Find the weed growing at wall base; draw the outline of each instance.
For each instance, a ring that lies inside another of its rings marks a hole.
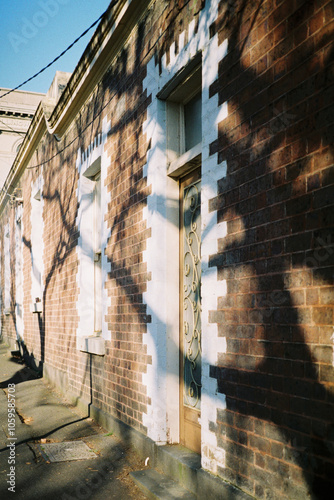
[[[57,15],[61,6],[66,4],[71,0],[40,0],[38,3],[41,10],[37,10],[29,20],[27,17],[21,18],[22,24],[19,33],[9,32],[8,38],[15,53],[18,53],[22,45],[26,45],[31,39],[35,37],[40,29],[46,27],[50,19]]]

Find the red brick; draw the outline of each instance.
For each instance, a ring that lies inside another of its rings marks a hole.
[[[327,307],[317,307],[313,309],[313,320],[315,324],[324,325],[328,325],[333,324],[333,308]]]
[[[322,28],[324,20],[324,13],[322,9],[319,12],[309,19],[309,34],[312,35],[317,31]]]
[[[265,1],[257,13],[255,3],[247,2],[242,13],[235,12],[227,27],[223,1],[219,7],[221,13],[210,29],[211,41],[217,32],[219,41],[229,40],[229,51],[217,68],[218,76],[209,89],[211,102],[228,103],[228,117],[219,123],[216,139],[210,146],[211,162],[226,161],[227,174],[211,186],[215,191],[209,203],[212,219],[227,225],[227,235],[218,239],[218,253],[209,258],[210,269],[219,280],[226,279],[227,294],[217,299],[217,310],[210,310],[209,320],[226,340],[227,353],[217,353],[219,365],[210,367],[210,377],[217,379],[218,391],[226,394],[226,408],[211,417],[210,429],[226,452],[226,468],[217,473],[231,480],[252,495],[294,498],[305,498],[300,491],[315,494],[307,480],[309,469],[300,451],[307,447],[309,463],[314,464],[315,484],[322,479],[318,474],[328,452],[319,446],[321,432],[325,438],[333,411],[329,393],[333,383],[333,292],[331,284],[333,255],[320,263],[315,254],[323,255],[317,238],[326,239],[333,225],[333,157],[329,145],[333,143],[333,89],[330,82],[333,9],[330,2]],[[102,82],[107,94],[96,94],[105,116],[112,121],[112,132],[108,138],[107,149],[111,164],[106,183],[111,200],[105,221],[112,232],[106,253],[112,265],[107,285],[109,308],[107,318],[111,338],[104,361],[93,360],[94,404],[145,434],[142,418],[151,402],[141,379],[152,360],[147,354],[143,339],[152,318],[147,314],[143,294],[151,277],[149,263],[142,262],[147,239],[152,236],[143,219],[143,208],[152,189],[143,178],[143,168],[150,145],[141,131],[147,108],[154,98],[143,93],[144,64],[132,75],[134,48],[138,47],[137,62],[145,60],[156,50],[156,62],[176,42],[175,54],[179,54],[178,35],[189,26],[191,2],[163,3],[156,2],[148,12],[142,40],[133,39],[128,62],[119,60]],[[87,356],[76,351],[75,340],[78,317],[75,306],[79,291],[76,286],[78,229],[76,225],[76,199],[71,197],[77,186],[75,171],[75,146],[69,148],[59,170],[56,159],[43,173],[51,194],[59,190],[60,198],[48,199],[45,220],[46,253],[45,268],[51,277],[46,296],[46,349],[48,360],[68,373],[71,386],[87,398],[91,395],[88,380],[83,383]],[[24,175],[24,224],[26,240],[30,239],[30,186],[37,173],[27,170]],[[38,357],[41,351],[37,318],[27,314],[25,321],[27,343]],[[113,91],[119,96],[126,91],[129,113],[117,118],[116,97],[108,103]],[[24,277],[26,290],[31,290],[30,248],[24,247]],[[15,326],[11,317],[3,317],[2,328],[15,338]],[[81,120],[89,124],[94,112],[94,105],[88,102]],[[65,242],[54,268],[53,257],[59,241]],[[56,153],[58,145],[46,136],[46,146]],[[84,132],[81,147],[86,148],[92,138]],[[76,133],[75,127],[65,136],[68,145]],[[11,217],[9,208],[1,222]],[[99,124],[93,124],[94,133],[99,132]],[[196,23],[200,5],[196,2]],[[26,300],[24,306],[27,312],[30,302]],[[35,153],[31,165],[38,160]],[[203,339],[207,333],[203,325]]]

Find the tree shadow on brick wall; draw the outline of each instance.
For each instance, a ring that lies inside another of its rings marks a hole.
[[[52,236],[56,238],[56,243],[52,254],[47,262],[47,267],[44,272],[43,282],[42,311],[35,314],[36,318],[35,326],[37,325],[39,336],[39,347],[35,354],[31,351],[31,346],[26,345],[24,340],[19,341],[23,358],[28,365],[43,375],[43,366],[45,362],[46,346],[46,335],[47,315],[51,310],[49,300],[52,296],[52,284],[60,276],[69,256],[75,251],[76,243],[76,220],[77,206],[73,200],[76,199],[76,171],[69,169],[63,186],[59,186],[54,180],[55,175],[66,168],[72,162],[71,151],[65,148],[56,155],[59,162],[57,168],[51,163],[46,163],[44,174],[47,180],[42,194],[44,202],[43,219],[44,227],[46,227],[46,214],[54,221],[61,220],[59,232],[54,231]],[[52,139],[48,151],[43,143],[41,147],[40,156],[49,157],[55,153],[55,139]],[[33,255],[31,240],[23,235],[23,243],[29,251],[32,263]],[[66,291],[71,277],[67,276],[62,283]],[[49,234],[47,242],[51,239]],[[71,209],[74,202],[74,210]]]
[[[313,128],[307,127],[308,137],[303,130],[304,109],[293,107],[296,91],[288,102],[280,98],[288,79],[275,96],[266,90],[275,83],[266,71],[260,78],[251,70],[245,70],[241,63],[242,48],[238,47],[242,13],[253,6],[248,2],[241,2],[239,11],[230,17],[236,25],[229,28],[230,57],[221,64],[220,74],[236,81],[219,92],[220,102],[233,101],[235,88],[249,87],[248,92],[258,97],[240,107],[241,120],[250,133],[236,145],[230,135],[222,132],[216,145],[211,148],[219,153],[219,161],[227,161],[228,175],[219,185],[221,193],[225,190],[233,198],[231,178],[243,184],[248,184],[249,195],[242,195],[233,208],[234,212],[231,222],[239,221],[243,228],[242,243],[226,245],[224,254],[211,261],[211,265],[218,265],[220,279],[227,278],[229,295],[234,293],[235,275],[248,266],[252,269],[254,291],[238,298],[242,300],[240,321],[220,328],[223,335],[229,332],[227,342],[228,352],[233,353],[246,340],[251,340],[256,354],[256,365],[248,350],[244,356],[221,356],[219,369],[212,367],[212,375],[218,379],[219,391],[227,395],[227,413],[232,414],[238,431],[238,440],[233,439],[234,429],[225,425],[221,414],[219,443],[225,448],[222,438],[225,431],[230,443],[227,455],[227,470],[233,459],[239,463],[230,468],[239,471],[240,475],[227,477],[242,487],[246,484],[247,457],[250,462],[263,458],[267,465],[258,463],[253,478],[257,482],[280,491],[284,482],[290,470],[301,470],[307,483],[320,496],[331,473],[333,448],[328,442],[332,431],[329,413],[332,407],[332,396],[322,381],[319,371],[319,358],[328,356],[328,349],[312,351],[306,342],[304,325],[309,323],[304,311],[296,306],[299,300],[294,288],[299,289],[310,275],[310,258],[322,247],[315,233],[309,234],[312,215],[300,226],[300,214],[311,211],[311,196],[315,187],[310,189],[310,196],[305,198],[298,185],[298,177],[307,166],[307,160],[297,161],[287,170],[287,177],[280,185],[278,172],[274,173],[275,153],[282,148],[287,134],[301,144],[312,135],[314,145],[316,141]],[[127,216],[127,207],[125,203],[112,222],[111,234],[116,236],[116,242],[108,255],[112,268],[111,276],[120,289],[131,286],[140,291],[126,262],[117,262],[113,256],[122,239],[118,231]],[[267,208],[280,203],[287,204],[289,221],[286,228],[273,224],[279,218],[279,207]],[[330,284],[329,260],[326,266],[314,269]],[[285,251],[278,236],[289,235],[289,250]],[[300,269],[300,274],[290,273],[289,260],[292,253],[294,257],[293,269]],[[240,165],[250,165],[241,175],[242,179],[236,177]],[[258,256],[262,252],[271,258],[269,266]],[[249,436],[243,432],[244,415],[247,419],[246,430],[253,429]],[[312,55],[308,49],[298,55],[301,60]],[[254,23],[260,13],[264,2],[258,2]],[[288,50],[290,42],[288,38],[280,47],[281,51]],[[133,311],[139,315],[142,311],[138,304],[133,304]],[[225,220],[226,208],[219,210],[220,220]],[[125,419],[119,405],[116,409],[117,417]],[[241,318],[245,311],[249,318],[249,325]],[[131,116],[130,112],[122,117],[125,124]],[[327,78],[325,68],[318,80]],[[258,145],[254,142],[258,134],[262,138]],[[285,483],[284,488],[291,493],[291,485]],[[312,404],[306,400],[312,392],[313,396]],[[268,108],[268,115],[262,116],[263,108]],[[300,234],[300,227],[306,232],[306,236]],[[223,30],[223,23],[218,23],[218,29]],[[248,331],[247,338],[243,337],[246,327]],[[235,264],[223,264],[224,259]],[[270,225],[271,234],[264,228]],[[134,182],[132,196],[137,188]],[[298,13],[301,20],[305,14]],[[294,197],[294,202],[289,202],[290,197]],[[294,22],[300,22],[297,15]],[[259,488],[256,493],[262,495]]]
[[[17,338],[19,349],[20,355],[26,364],[35,371],[40,375],[38,376],[43,376],[44,350],[44,334],[41,328],[41,321],[40,314],[37,315],[37,322],[39,330],[40,342],[40,355],[39,359],[36,358],[33,350],[30,351],[23,338]],[[32,247],[31,240],[26,238],[26,237],[23,233],[22,239],[23,245],[28,248],[31,260],[31,263],[33,258],[32,253]],[[15,327],[17,321],[16,316],[14,310],[14,319]],[[30,299],[29,302],[30,305]]]
[[[108,326],[111,336],[111,342],[106,344],[108,353],[105,358],[87,357],[81,381],[80,395],[88,394],[88,368],[90,372],[90,405],[105,408],[101,395],[108,393],[108,403],[107,410],[124,422],[142,431],[147,432],[141,421],[142,414],[145,410],[147,399],[144,395],[144,388],[131,392],[134,406],[141,410],[135,411],[128,405],[128,394],[121,382],[131,377],[140,384],[136,371],[139,362],[144,365],[153,362],[147,355],[146,348],[142,341],[142,334],[147,332],[146,324],[152,320],[147,313],[147,307],[143,302],[143,296],[148,278],[146,264],[142,262],[142,253],[145,247],[145,239],[150,232],[142,218],[142,212],[150,189],[143,175],[143,168],[147,160],[146,154],[151,144],[143,145],[142,126],[146,117],[145,112],[152,99],[143,92],[142,81],[146,75],[145,62],[140,60],[145,43],[144,36],[146,25],[146,18],[138,23],[135,45],[123,49],[100,83],[104,98],[100,105],[102,111],[108,104],[112,126],[108,134],[111,166],[108,173],[108,188],[112,193],[108,209],[108,227],[110,232],[106,253],[110,267],[108,278],[109,290],[117,291],[116,303],[109,307],[108,315],[112,316]],[[149,52],[163,54],[168,44],[168,40],[174,40],[176,30],[184,31],[184,25],[176,28],[170,16],[170,28],[164,27],[168,32],[159,38],[159,47],[152,46]],[[122,343],[135,336],[130,326],[125,330],[127,322],[137,324],[138,334],[130,349],[132,358],[124,356]],[[168,2],[163,5],[167,19],[170,15],[174,19],[184,7],[183,1],[177,7]],[[138,220],[141,226],[139,235],[131,233],[127,241],[132,240],[131,249],[128,253],[124,243],[129,226],[138,224]],[[117,190],[125,176],[128,183],[124,192]],[[197,2],[196,14],[201,10],[203,2]],[[111,374],[106,384],[105,373],[108,369]],[[135,70],[128,70],[135,59]],[[127,319],[120,310],[127,308]]]
[[[314,202],[321,203],[316,184],[309,192],[310,196],[305,198],[297,184],[298,174],[308,168],[307,160],[293,164],[288,160],[287,177],[279,184],[279,173],[273,164],[276,151],[280,150],[286,135],[295,137],[301,148],[304,138],[311,139],[296,125],[304,123],[304,108],[294,109],[291,102],[284,102],[270,93],[282,83],[279,78],[273,82],[266,70],[259,76],[242,65],[242,47],[238,45],[242,15],[252,2],[240,2],[240,9],[234,12],[228,34],[231,55],[221,64],[220,81],[225,73],[230,80],[235,79],[229,86],[211,90],[219,93],[220,101],[239,105],[241,121],[249,132],[237,145],[229,133],[221,129],[218,143],[211,148],[219,153],[219,161],[227,161],[228,175],[219,184],[221,208],[218,213],[220,220],[227,220],[230,241],[211,263],[218,266],[219,277],[227,280],[229,296],[238,296],[241,301],[237,312],[221,305],[226,315],[226,324],[218,326],[222,334],[227,336],[227,354],[220,357],[219,368],[212,367],[212,376],[217,378],[219,390],[227,396],[227,411],[218,415],[218,444],[227,449],[226,471],[239,468],[239,475],[229,478],[242,487],[254,460],[257,466],[251,473],[256,481],[280,491],[288,473],[287,463],[298,465],[312,489],[318,494],[327,478],[332,478],[332,432],[330,411],[333,407],[332,395],[320,380],[324,380],[323,367],[328,367],[330,378],[332,367],[318,361],[320,355],[326,359],[326,352],[312,352],[306,342],[306,331],[299,325],[308,323],[302,308],[297,306],[299,298],[294,289],[300,289],[312,274],[331,284],[330,265],[310,265],[320,244],[311,226],[312,237],[306,230],[306,220],[301,221],[300,216],[305,212],[310,215],[307,224],[311,224]],[[134,297],[131,306],[143,328],[150,319],[145,317],[146,310],[142,300],[143,287],[128,261],[121,256],[123,235],[126,222],[131,215],[135,201],[138,215],[145,205],[147,193],[143,187],[142,170],[137,166],[146,162],[146,154],[140,154],[140,131],[136,136],[133,155],[125,162],[114,165],[120,175],[127,166],[131,182],[127,198],[109,222],[111,234],[107,254],[111,267],[109,279],[114,280],[118,288]],[[44,192],[43,196],[58,207],[64,224],[53,257],[53,263],[47,271],[43,301],[44,305],[53,280],[75,248],[76,215],[69,216],[75,178],[66,200],[59,189]],[[125,414],[125,395],[121,384],[115,383],[114,414],[131,425],[144,429]],[[248,292],[236,289],[238,273],[245,271],[251,272],[252,284]],[[111,359],[117,359],[122,333],[112,328]],[[261,94],[251,102],[234,96],[233,89],[246,86],[252,95]],[[112,73],[103,83],[104,92],[117,90],[117,77]],[[127,138],[119,122],[110,135],[119,133],[117,146],[120,151]],[[131,109],[122,116],[122,121],[143,120],[138,107],[135,112]],[[87,363],[86,376],[91,368],[90,391],[97,383],[100,372]],[[280,202],[290,212],[288,225],[273,223],[282,220],[279,211]],[[43,320],[40,331],[42,357],[44,361],[46,312],[43,308]],[[123,51],[120,62],[119,83],[125,76],[127,54]],[[134,368],[123,360],[123,373],[112,372],[113,382]],[[231,227],[237,221],[242,229],[242,241],[233,240],[234,232]],[[330,130],[325,128],[320,138],[330,145]],[[91,403],[101,404],[97,391],[91,393]],[[255,3],[259,17],[263,2]],[[237,195],[236,203],[226,202],[228,194],[230,199]],[[258,256],[270,256],[270,265]],[[324,176],[330,186],[333,177],[329,174]],[[284,234],[289,248],[281,246]],[[325,206],[325,212],[329,221],[332,213]],[[308,129],[316,146],[316,134]],[[248,349],[243,354],[239,350],[248,343]],[[217,29],[224,32],[224,25],[221,21]],[[264,473],[265,469],[272,471],[272,478]],[[259,135],[264,143],[254,144]],[[68,160],[62,157],[60,169]],[[120,293],[118,306],[124,304]],[[259,108],[269,114],[262,117]],[[73,349],[73,338],[67,341]],[[143,109],[148,105],[143,96]],[[289,203],[292,195],[297,203]],[[307,57],[301,50],[300,59]],[[313,394],[312,405],[307,401]],[[235,185],[239,193],[232,193]],[[290,255],[295,256],[290,266]],[[241,190],[247,185],[247,194]],[[118,184],[116,176],[111,182]],[[138,255],[143,253],[138,245]],[[224,432],[228,441],[223,442]],[[139,43],[137,53],[142,52]]]
[[[218,221],[227,221],[227,235],[219,253],[211,259],[211,266],[217,266],[219,278],[227,280],[227,297],[221,299],[220,306],[226,317],[225,325],[218,325],[220,334],[227,337],[227,352],[219,357],[218,367],[211,367],[211,376],[217,378],[219,391],[226,395],[226,411],[218,413],[218,444],[226,449],[226,469],[220,473],[243,488],[252,490],[253,481],[256,495],[263,497],[270,490],[287,495],[303,495],[303,481],[312,498],[328,498],[328,492],[333,488],[334,466],[334,395],[328,382],[333,382],[332,347],[332,314],[333,254],[333,182],[332,149],[333,129],[332,120],[319,91],[330,97],[330,67],[334,50],[326,50],[323,65],[315,59],[318,51],[328,44],[327,34],[318,37],[316,46],[302,45],[293,54],[294,67],[301,65],[295,86],[287,68],[297,30],[313,11],[316,2],[305,3],[297,11],[285,1],[275,13],[277,25],[280,16],[292,15],[287,22],[290,29],[278,41],[273,53],[264,54],[281,63],[285,70],[273,77],[269,67],[259,75],[244,64],[243,51],[249,44],[255,28],[267,14],[264,2],[252,3],[245,1],[232,6],[227,2],[231,14],[217,22],[216,29],[228,36],[229,54],[220,66],[220,80],[212,91],[218,92],[220,104],[227,101],[231,114],[236,108],[241,132],[221,126],[217,144],[212,145],[212,152],[218,152],[219,161],[227,161],[227,176],[218,183]],[[243,19],[251,9],[247,36],[242,40],[241,31]]]

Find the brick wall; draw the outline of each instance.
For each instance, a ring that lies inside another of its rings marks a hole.
[[[208,454],[215,456],[216,466],[212,469],[209,455],[202,465],[258,498],[322,498],[334,478],[333,388],[333,118],[332,51],[333,5],[325,1],[227,1],[220,2],[218,19],[208,28],[208,39],[218,44],[210,47],[216,80],[206,90],[206,102],[217,103],[227,116],[206,137],[216,137],[202,154],[207,209],[204,219],[211,222],[216,241],[207,243],[206,249],[217,248],[204,265],[209,279],[203,289],[214,294],[206,299],[203,338],[211,347],[205,391],[219,392],[205,416],[213,418],[202,432],[203,444],[211,442]],[[23,206],[24,341],[30,356],[66,374],[70,391],[148,435],[150,396],[146,385],[153,361],[145,338],[153,318],[147,309],[147,292],[153,281],[147,249],[152,242],[152,227],[147,223],[148,199],[154,200],[153,184],[147,180],[146,164],[152,143],[149,135],[148,108],[155,98],[144,84],[148,79],[148,63],[165,84],[171,62],[187,44],[189,33],[201,40],[200,21],[210,9],[209,1],[152,2],[113,62],[106,63],[106,73],[59,143],[46,133],[22,178]],[[101,131],[104,118],[111,122],[105,148],[110,163],[105,183],[110,199],[105,219],[110,234],[106,250],[110,270],[106,286],[108,298],[106,356],[91,356],[76,349],[76,336],[79,323],[77,302],[80,292],[76,279],[78,271],[78,171],[76,167],[78,151],[84,152]],[[31,314],[31,185],[41,173],[43,177],[44,269],[43,315]],[[15,339],[14,316],[2,316],[2,330]],[[14,226],[14,216],[10,206],[1,215],[2,231],[9,218]],[[4,263],[2,258],[1,279],[4,284]],[[216,284],[212,284],[213,268],[217,274]],[[227,41],[228,51],[220,49]]]
[[[334,255],[333,224],[333,79],[333,54],[329,35],[333,30],[333,2],[282,1],[240,2],[221,2],[221,13],[211,32],[217,32],[221,41],[228,37],[229,53],[221,63],[219,77],[211,89],[212,95],[218,94],[220,102],[228,102],[228,117],[220,123],[218,140],[211,145],[211,151],[218,153],[219,161],[227,163],[227,175],[218,182],[218,196],[211,201],[211,210],[218,210],[218,221],[227,223],[227,236],[218,241],[218,254],[211,256],[211,266],[217,266],[219,280],[226,280],[227,294],[218,301],[218,310],[212,312],[212,321],[217,323],[220,334],[228,339],[226,353],[219,354],[218,366],[211,369],[211,375],[217,379],[219,391],[226,395],[226,410],[218,410],[217,423],[218,444],[226,451],[226,467],[219,471],[222,476],[260,498],[304,498],[311,494],[324,499],[333,480],[334,465],[333,458],[334,373],[333,358],[333,272]]]
[[[145,111],[152,98],[143,92],[142,82],[146,75],[146,62],[155,54],[158,62],[180,32],[186,28],[193,14],[197,15],[202,6],[202,2],[169,4],[157,2],[152,4],[130,36],[78,115],[73,117],[72,126],[58,143],[55,138],[46,133],[22,178],[24,205],[23,227],[24,289],[24,342],[30,359],[37,368],[44,363],[66,374],[70,389],[103,410],[144,432],[143,413],[147,411],[147,394],[141,378],[151,360],[142,339],[150,319],[146,314],[146,306],[142,301],[149,275],[143,255],[150,232],[143,217],[143,211],[150,188],[142,175],[149,144],[143,133],[143,123],[146,117]],[[80,292],[76,280],[78,261],[76,247],[79,235],[76,220],[78,212],[77,188],[78,184],[78,172],[75,167],[78,150],[86,151],[92,140],[100,133],[104,116],[110,121],[111,127],[105,148],[110,160],[106,185],[111,200],[105,220],[111,233],[106,252],[111,269],[106,286],[109,304],[107,316],[109,339],[106,343],[106,355],[102,358],[78,351],[76,347],[76,333],[78,325],[77,299]],[[43,238],[44,244],[43,267],[43,311],[41,315],[31,314],[31,271],[31,187],[40,174],[43,178]],[[14,337],[13,322],[10,330],[7,319],[3,317],[3,328]]]

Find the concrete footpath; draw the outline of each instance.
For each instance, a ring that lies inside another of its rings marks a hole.
[[[86,415],[81,415],[50,386],[22,363],[19,357],[11,355],[8,346],[2,343],[0,350],[0,499],[31,500],[104,500],[114,498],[121,500],[133,499],[143,500],[147,497],[135,486],[129,476],[130,471],[144,469],[144,463],[132,450],[126,449],[118,439],[97,425]],[[79,459],[80,455],[89,458]]]

